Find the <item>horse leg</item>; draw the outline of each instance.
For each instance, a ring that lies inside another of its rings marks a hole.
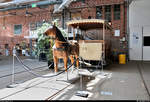
[[[76,61],[76,67],[79,68],[79,62],[78,55],[75,55]]]
[[[74,62],[74,59],[72,55],[70,56],[71,64],[75,63]],[[74,66],[74,65],[73,64],[73,66]]]
[[[65,72],[67,72],[67,65],[68,57],[64,57],[64,62]]]
[[[58,58],[56,57],[54,57],[54,66],[55,70],[54,68],[55,72],[58,72]]]
[[[75,63],[74,62],[74,59],[72,55],[70,56],[71,64]],[[72,67],[73,65],[71,73],[72,71],[73,73],[74,66],[73,64]]]

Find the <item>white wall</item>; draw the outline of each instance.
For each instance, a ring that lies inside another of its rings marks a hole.
[[[143,49],[142,42],[142,35],[148,34],[146,35],[150,36],[150,0],[133,0],[129,7],[129,23],[130,35],[129,48],[130,48],[129,52],[130,56],[130,60],[142,60],[143,56],[142,51],[143,53],[142,47]],[[134,35],[135,35],[140,38],[138,39],[136,39]],[[143,30],[142,32],[142,28],[143,26]]]
[[[130,27],[135,26],[137,26],[150,25],[150,0],[133,0],[129,7],[129,25]]]

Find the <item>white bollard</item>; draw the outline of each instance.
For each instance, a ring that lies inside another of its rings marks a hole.
[[[12,81],[11,85],[7,85],[7,88],[13,88],[17,87],[17,84],[15,84],[15,76],[14,78],[15,72],[15,63],[14,62],[16,54],[13,54],[13,62],[12,75]]]
[[[15,79],[14,78],[14,69],[15,71],[14,66],[14,60],[15,54],[13,54],[13,63],[12,76],[12,84],[13,84]]]

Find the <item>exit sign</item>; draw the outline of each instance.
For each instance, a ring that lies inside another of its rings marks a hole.
[[[37,7],[37,5],[36,4],[32,4],[32,8]]]

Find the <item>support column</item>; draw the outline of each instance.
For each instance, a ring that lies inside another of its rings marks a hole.
[[[62,15],[62,28],[64,29],[65,16],[65,10],[63,8]]]
[[[111,19],[113,20],[111,20],[113,23],[114,19],[114,5],[111,5],[111,16],[112,14]]]
[[[103,48],[103,60],[105,60],[105,22],[103,25],[103,41],[104,39]]]
[[[73,40],[75,40],[75,29],[73,29]]]
[[[125,28],[124,23],[124,15],[125,17],[124,12],[124,4],[121,4],[120,7],[121,8],[120,11],[121,11],[120,16],[122,26],[121,27],[121,36],[122,38],[125,34],[125,30],[124,32],[125,29],[124,26]]]
[[[31,38],[29,39],[30,43],[30,56],[32,59],[32,39]]]
[[[103,4],[102,9],[102,19],[105,19],[105,8]]]

